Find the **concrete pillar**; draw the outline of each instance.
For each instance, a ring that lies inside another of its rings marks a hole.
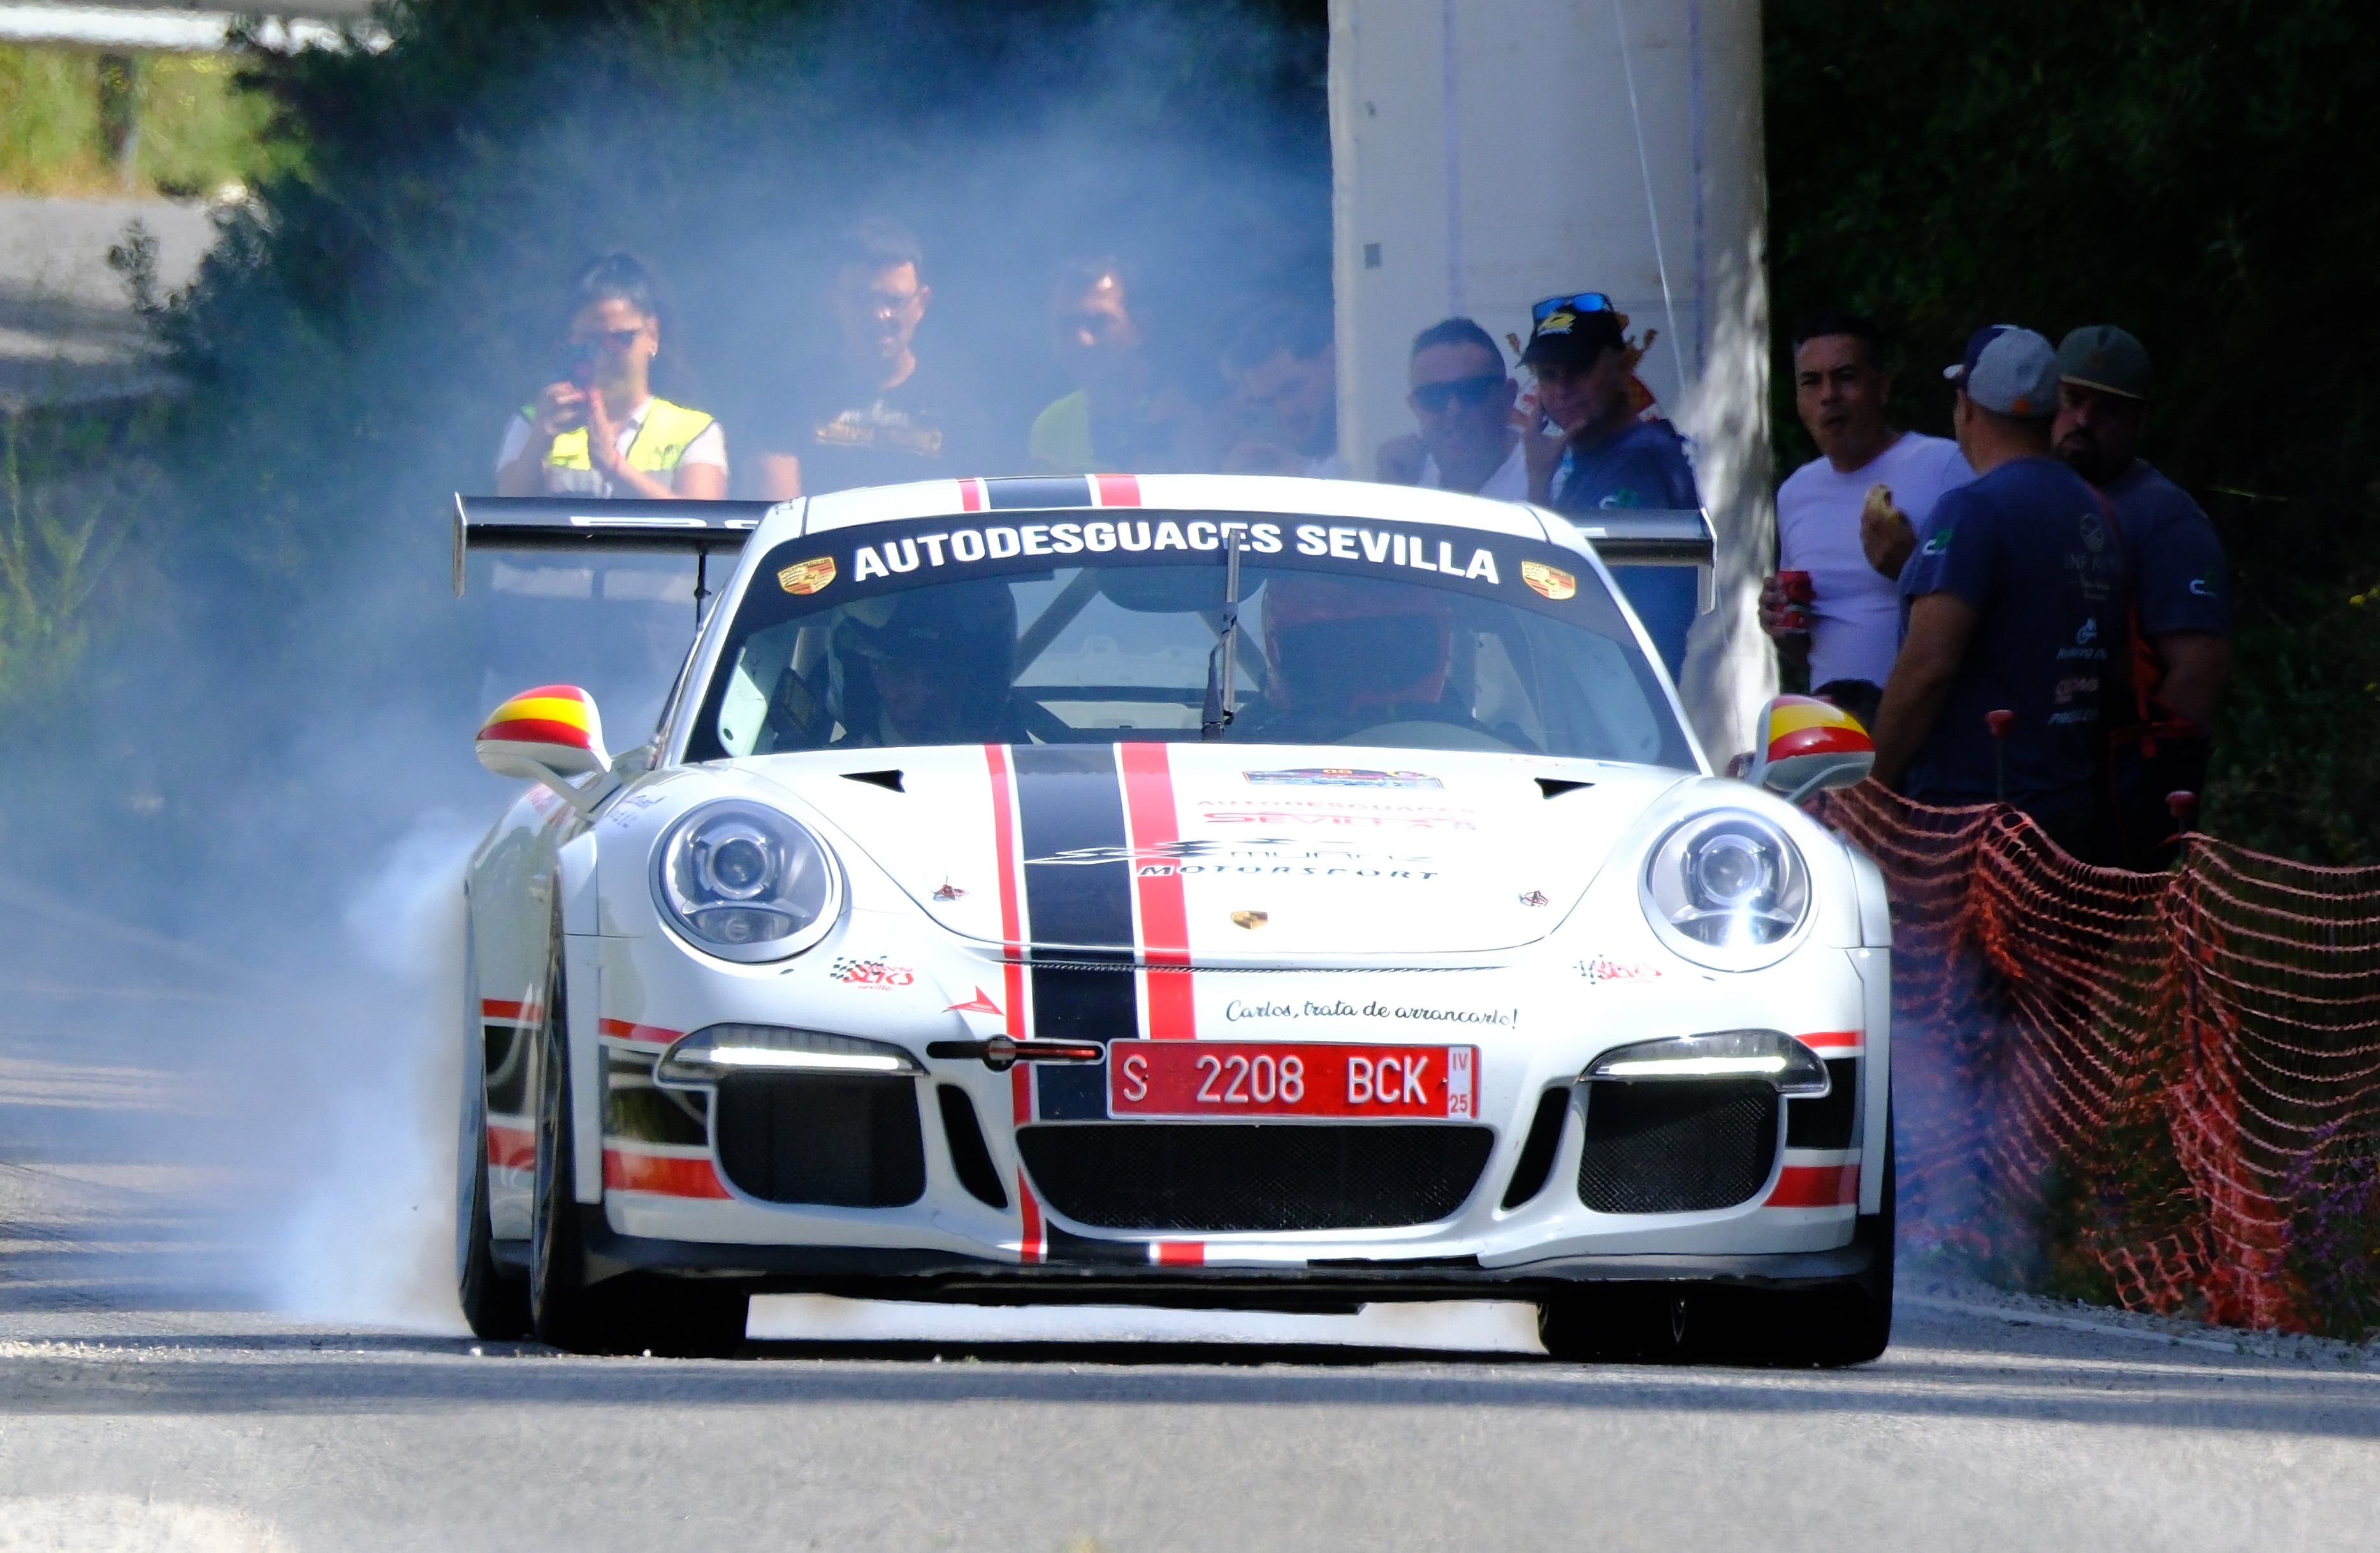
[[[1758,579],[1774,558],[1767,443],[1767,348],[1759,12],[1756,0],[1331,0],[1330,99],[1342,450],[1353,473],[1370,475],[1379,442],[1412,429],[1404,401],[1406,352],[1413,334],[1447,315],[1469,315],[1498,337],[1526,334],[1532,301],[1560,292],[1601,289],[1629,316],[1631,335],[1658,332],[1638,371],[1693,443],[1698,482],[1719,538],[1716,609],[1696,624],[1681,685],[1691,718],[1716,761],[1749,746],[1753,715],[1776,685],[1773,662],[1753,616]]]

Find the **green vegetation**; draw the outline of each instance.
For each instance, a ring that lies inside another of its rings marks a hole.
[[[689,354],[715,382],[737,382],[806,302],[816,237],[866,207],[909,220],[941,258],[939,307],[984,358],[1038,363],[1045,355],[1029,277],[979,278],[990,261],[1103,244],[1114,230],[1172,231],[1179,271],[1314,284],[1328,221],[1322,0],[1238,0],[1234,6],[1026,0],[996,8],[948,0],[415,0],[396,7],[386,54],[249,59],[248,93],[218,62],[153,61],[146,77],[142,176],[157,184],[239,175],[259,191],[191,294],[159,315],[194,393],[156,446],[172,497],[146,515],[175,573],[206,579],[164,610],[128,606],[139,630],[81,601],[87,629],[238,676],[322,624],[284,602],[368,574],[419,588],[385,624],[415,671],[465,656],[437,604],[432,525],[443,493],[483,478],[490,437],[546,358],[554,281],[592,250],[630,247],[676,284]],[[2204,823],[2239,843],[2318,862],[2380,856],[2380,400],[2368,379],[2380,322],[2363,296],[2380,253],[2380,207],[2363,199],[2380,162],[2380,13],[2340,0],[2218,0],[2186,9],[2099,0],[1998,27],[1952,1],[1776,0],[1767,10],[1773,281],[1779,319],[1830,303],[1877,312],[1903,340],[1902,423],[1942,431],[1948,400],[1933,373],[1976,323],[2014,317],[2055,334],[2081,322],[2121,322],[2147,341],[2164,375],[2153,457],[2207,504],[2233,555],[2240,600],[2240,668]],[[0,49],[0,176],[23,187],[105,188],[91,60]],[[27,657],[72,645],[19,605],[0,691],[36,682]],[[1779,467],[1809,455],[1779,372]]]
[[[205,193],[231,181],[251,181],[289,162],[291,152],[267,137],[268,103],[237,89],[238,59],[223,55],[160,55],[135,59],[128,81],[119,77],[113,87],[128,91],[138,133],[129,185],[109,152],[103,75],[111,66],[95,53],[0,45],[0,191],[34,194]]]
[[[2380,257],[2380,208],[2362,196],[2380,173],[2380,13],[2350,0],[2214,0],[2186,7],[2119,0],[2029,10],[2008,25],[1956,0],[1775,0],[1766,8],[1773,282],[1780,327],[1777,412],[1781,468],[1813,455],[1792,415],[1782,339],[1796,313],[1840,304],[1876,313],[1902,340],[1900,423],[1947,433],[1948,394],[1936,375],[1976,326],[2013,319],[2057,337],[2080,323],[2117,322],[2144,340],[2161,373],[2150,457],[2207,506],[2232,556],[2239,604],[2238,670],[2203,817],[2206,829],[2238,843],[2319,863],[2380,859],[2380,398],[2368,368],[2380,331],[2367,294]]]

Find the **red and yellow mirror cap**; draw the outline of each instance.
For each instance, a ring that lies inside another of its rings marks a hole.
[[[597,707],[589,692],[571,685],[537,686],[513,696],[494,710],[477,735],[477,751],[482,765],[500,774],[537,779],[549,770],[574,777],[609,769]]]
[[[1828,701],[1807,696],[1781,695],[1772,699],[1765,710],[1761,739],[1768,764],[1802,756],[1873,754],[1874,745],[1865,728],[1848,712]]]
[[[476,737],[480,741],[558,745],[589,750],[601,745],[600,718],[591,696],[576,686],[558,685],[535,687],[512,696],[493,711]]]

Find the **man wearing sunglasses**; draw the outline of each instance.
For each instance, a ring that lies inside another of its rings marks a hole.
[[[1528,493],[1528,472],[1518,431],[1511,422],[1518,387],[1506,370],[1503,354],[1485,330],[1467,318],[1451,318],[1422,332],[1415,340],[1409,362],[1410,401],[1420,431],[1384,443],[1378,452],[1379,478],[1384,481],[1473,493],[1501,500],[1524,501]]]
[[[1613,508],[1697,509],[1702,504],[1680,437],[1668,422],[1641,419],[1622,319],[1603,293],[1548,297],[1533,308],[1533,331],[1521,359],[1535,376],[1541,425],[1523,434],[1532,499],[1577,520]],[[1685,567],[1617,567],[1618,580],[1673,674],[1680,672],[1697,606],[1695,576]]]

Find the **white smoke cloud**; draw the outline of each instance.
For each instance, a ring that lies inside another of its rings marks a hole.
[[[310,1025],[323,1037],[310,1065],[317,1117],[288,1141],[313,1157],[293,1163],[293,1197],[274,1229],[267,1259],[266,1294],[275,1308],[295,1316],[432,1330],[460,1329],[451,1275],[461,1058],[467,1031],[462,977],[464,869],[480,828],[449,809],[425,813],[363,878],[346,910],[340,944],[347,958],[322,994],[343,1015]]]

